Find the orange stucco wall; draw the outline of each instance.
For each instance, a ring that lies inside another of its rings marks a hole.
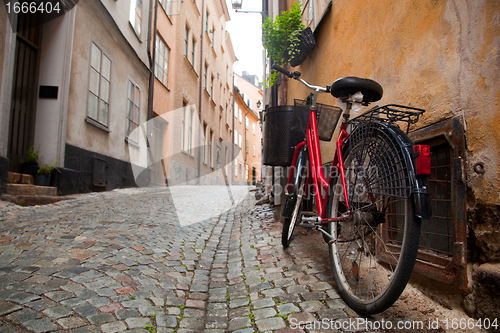
[[[342,76],[356,76],[374,79],[384,87],[384,97],[378,104],[398,103],[423,108],[427,111],[414,130],[453,116],[462,116],[465,120],[467,151],[465,167],[468,185],[477,201],[490,204],[500,204],[500,168],[500,2],[494,0],[470,1],[405,0],[389,1],[335,0],[316,31],[317,46],[303,64],[297,68],[306,80],[314,84],[325,85]],[[307,91],[298,83],[289,81],[286,104],[291,104],[294,98],[307,96]],[[472,166],[477,162],[484,162],[486,172],[481,175],[472,172]],[[323,160],[327,162],[333,151],[332,144],[324,144],[325,152]],[[319,102],[336,105],[333,97],[324,95]]]

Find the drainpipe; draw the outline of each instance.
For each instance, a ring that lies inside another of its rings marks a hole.
[[[155,46],[155,42],[157,33],[157,16],[158,0],[150,0],[150,6],[148,24],[147,52],[149,60],[149,71],[150,71],[148,92],[147,129],[146,140],[149,158],[150,162],[151,162],[150,166],[153,164],[151,147],[150,143],[152,135],[152,125],[149,120],[153,119],[153,99],[154,95],[155,65],[156,57]],[[151,24],[153,13],[153,9],[154,11],[154,16],[153,27]],[[154,8],[153,7],[153,1],[154,3]],[[153,36],[150,34],[153,33]],[[150,30],[155,29],[152,31]]]
[[[247,116],[250,111],[250,110],[245,113],[245,124],[244,129],[245,127],[244,134],[245,132],[244,138],[245,142],[244,145],[245,149],[244,158],[245,164],[248,164],[247,163],[247,153],[248,155],[247,148],[247,133],[246,122]],[[244,180],[247,182],[249,182],[246,179]],[[246,171],[246,166],[247,165],[245,165],[245,169]]]
[[[201,24],[200,47],[200,65],[199,96],[199,105],[198,114],[200,126],[198,126],[198,154],[197,177],[197,184],[200,185],[201,171],[201,137],[202,115],[202,94],[203,72],[204,63],[203,58],[204,29],[204,21],[205,17],[204,16],[206,11],[205,6],[205,0],[202,1],[201,16]],[[213,154],[212,149],[210,149],[210,153]],[[208,143],[211,145],[211,142]]]

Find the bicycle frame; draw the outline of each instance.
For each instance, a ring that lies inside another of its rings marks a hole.
[[[330,183],[332,176],[331,171],[327,181],[322,168],[322,162],[319,139],[317,131],[316,108],[316,99],[319,92],[326,92],[325,88],[310,86],[316,89],[312,97],[312,101],[309,112],[309,119],[306,131],[306,140],[298,144],[295,149],[288,180],[288,185],[292,184],[295,173],[295,166],[300,150],[305,146],[309,148],[308,153],[311,173],[307,175],[306,187],[306,191],[305,195],[309,195],[309,184],[313,186],[319,222],[323,225],[333,222],[347,221],[351,219],[350,215],[332,218],[325,218],[325,209],[330,189]],[[336,150],[332,165],[340,174],[347,209],[349,212],[349,205],[342,154],[342,149],[349,136],[347,132],[347,121],[349,114],[350,106],[349,104],[342,121],[339,135],[336,141]],[[302,83],[309,87],[308,83],[300,79]],[[321,195],[322,189],[325,194],[323,198]]]

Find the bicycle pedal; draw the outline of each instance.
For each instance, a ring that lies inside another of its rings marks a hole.
[[[310,211],[303,211],[302,214],[304,216],[310,217],[314,217],[317,216],[316,212]]]
[[[300,227],[307,228],[314,228],[315,226],[316,225],[308,222],[303,222],[297,225]]]

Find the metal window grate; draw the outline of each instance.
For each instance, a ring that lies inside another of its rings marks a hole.
[[[431,147],[432,156],[431,161],[431,176],[428,181],[428,185],[431,196],[432,214],[432,218],[428,220],[422,220],[420,244],[420,250],[447,257],[453,257],[453,230],[452,207],[452,176],[451,178],[452,168],[451,153],[449,145],[440,145],[442,146]]]

